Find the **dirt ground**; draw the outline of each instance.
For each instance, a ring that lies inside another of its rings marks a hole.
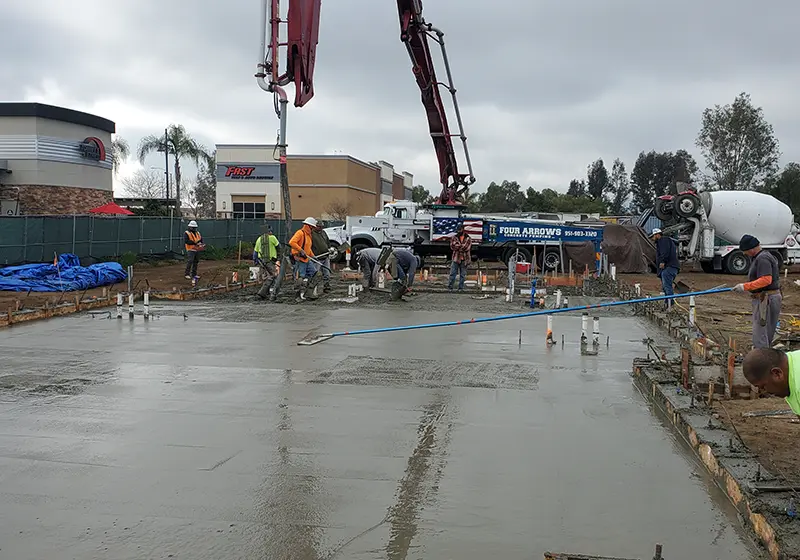
[[[191,287],[190,281],[184,278],[184,262],[171,261],[154,264],[134,264],[134,285],[136,290],[143,290],[148,284],[153,291],[167,291],[187,289]],[[42,308],[47,301],[50,306],[65,301],[72,301],[77,294],[83,299],[102,296],[105,288],[96,288],[81,292],[68,292],[64,294],[52,292],[48,293],[35,293],[0,291],[0,308],[4,313],[9,307],[17,311],[19,301],[20,309]],[[203,287],[210,284],[223,284],[225,276],[237,270],[237,260],[201,261],[198,270],[200,277],[199,286]],[[127,281],[107,287],[113,297],[119,292],[127,291]],[[243,260],[240,274],[246,274],[250,261]]]
[[[716,401],[714,407],[723,423],[729,427],[733,424],[738,434],[749,450],[758,455],[760,461],[768,471],[783,479],[793,482],[800,482],[800,420],[793,414],[771,417],[743,417],[744,412],[765,412],[790,410],[784,399],[772,397],[749,400]]]
[[[729,339],[734,340],[736,351],[745,352],[751,347],[751,304],[748,296],[731,292],[706,296],[696,299],[696,314],[698,326],[704,335],[722,345],[727,346]],[[783,291],[783,304],[778,336],[782,338],[796,338],[800,333],[800,287],[793,282],[800,279],[800,269],[794,268],[782,281]],[[700,291],[724,285],[731,287],[737,283],[746,281],[746,277],[723,274],[707,274],[700,271],[689,270],[681,272],[676,280],[685,283],[693,291]],[[640,283],[644,292],[651,295],[661,291],[661,280],[654,275],[628,274],[620,274],[621,280],[631,284]],[[688,301],[684,298],[677,303],[684,311],[688,312]]]

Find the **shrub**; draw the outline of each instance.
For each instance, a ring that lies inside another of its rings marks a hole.
[[[119,256],[116,260],[119,264],[125,268],[132,265],[136,264],[138,260],[138,256],[135,252],[128,251]]]

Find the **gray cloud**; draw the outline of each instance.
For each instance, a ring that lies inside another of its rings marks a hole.
[[[627,0],[567,0],[553,1],[493,0],[487,5],[459,0],[441,0],[424,5],[428,21],[444,30],[480,191],[492,180],[515,179],[527,185],[565,189],[571,177],[584,176],[587,164],[601,156],[609,163],[618,156],[631,168],[639,151],[687,149],[701,159],[693,144],[704,107],[730,102],[742,90],[750,92],[776,130],[786,162],[800,159],[800,111],[793,96],[800,85],[793,28],[800,13],[800,4],[790,0],[773,0],[768,11],[750,0],[675,0],[668,4]],[[6,100],[35,99],[98,112],[118,123],[119,133],[135,145],[143,135],[155,133],[171,122],[181,122],[206,145],[227,142],[273,142],[278,128],[270,96],[258,89],[253,76],[257,52],[259,0],[141,0],[89,1],[78,4],[56,0],[13,0],[4,4],[4,32],[0,36],[0,52],[14,54],[0,58],[0,97]],[[289,151],[306,153],[344,151],[364,160],[390,160],[398,170],[408,170],[431,190],[437,190],[437,169],[418,92],[400,36],[394,1],[339,0],[323,2],[315,97],[306,107],[289,113]]]

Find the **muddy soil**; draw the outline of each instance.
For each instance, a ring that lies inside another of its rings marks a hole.
[[[796,483],[800,482],[800,420],[793,414],[774,417],[744,417],[743,413],[752,412],[784,411],[790,408],[783,398],[770,397],[752,400],[717,401],[714,406],[722,422],[729,427],[733,425],[736,431],[749,450],[758,455],[760,461],[769,471],[780,478]]]
[[[135,264],[134,269],[134,285],[137,291],[144,290],[148,284],[153,291],[185,290],[191,288],[190,281],[184,279],[185,263],[177,261],[169,261],[155,264]],[[102,296],[104,288],[97,288],[81,292],[67,292],[63,297],[61,293],[33,293],[0,291],[0,308],[4,313],[8,308],[17,309],[17,302],[21,304],[21,309],[31,309],[43,307],[46,301],[50,306],[63,302],[73,302],[76,295],[84,299]],[[223,284],[226,276],[237,270],[241,270],[240,274],[248,274],[246,269],[237,269],[237,260],[207,261],[201,260],[198,271],[201,277],[199,283],[200,287]],[[114,298],[118,292],[127,292],[127,281],[106,287]],[[251,261],[241,261],[246,264]]]

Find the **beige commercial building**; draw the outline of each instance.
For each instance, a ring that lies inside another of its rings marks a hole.
[[[0,199],[3,215],[71,214],[84,212],[113,200],[111,136],[115,131],[115,123],[101,117],[60,107],[37,103],[0,103]]]
[[[395,173],[393,166],[386,162],[368,163],[347,155],[289,155],[287,161],[293,218],[300,219],[310,216],[326,219],[333,219],[342,215],[364,215],[373,214],[382,208],[383,204],[392,200],[410,199],[413,180],[413,175],[407,172]],[[278,153],[273,145],[217,145],[217,217],[275,218],[283,216],[283,205],[280,194]]]

